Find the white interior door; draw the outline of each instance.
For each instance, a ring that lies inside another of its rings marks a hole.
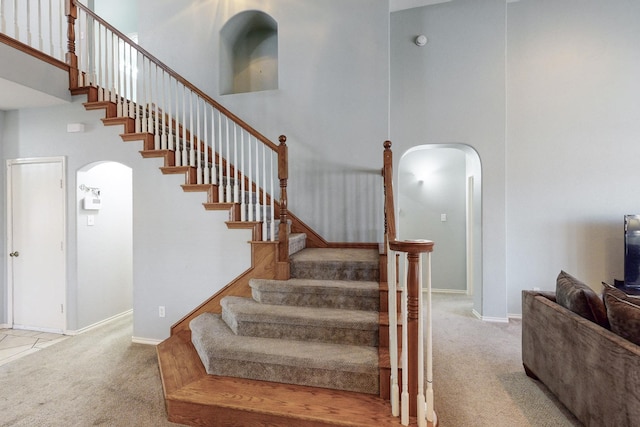
[[[8,160],[8,179],[9,211],[8,232],[9,274],[12,310],[13,327],[54,332],[64,332],[66,327],[65,318],[66,273],[65,266],[65,209],[64,158],[48,159]]]

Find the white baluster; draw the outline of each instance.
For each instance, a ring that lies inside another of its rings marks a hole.
[[[55,57],[54,40],[53,31],[54,21],[53,21],[55,14],[52,7],[52,0],[48,0],[49,20],[49,51],[50,55]],[[79,34],[78,30],[77,33]]]
[[[223,157],[223,153],[222,130],[222,116],[220,111],[218,111],[218,139],[219,143],[217,163],[218,171],[218,198],[219,202],[224,202],[224,195],[223,172],[223,165],[222,161]]]
[[[203,184],[203,176],[202,157],[203,155],[202,150],[202,146],[205,140],[201,138],[201,125],[200,110],[201,98],[198,96],[196,96],[196,119],[197,141],[197,154],[196,158],[197,174],[197,184]]]
[[[426,316],[427,352],[427,370],[426,374],[427,378],[426,407],[426,417],[428,422],[436,424],[434,408],[433,372],[433,353],[432,330],[432,296],[431,265],[431,252],[427,252],[427,267],[428,271],[427,278],[427,304],[426,308],[427,312]]]
[[[275,200],[274,171],[274,163],[273,165],[274,153],[271,151],[269,151],[270,155],[270,176],[271,174],[270,187],[271,201],[269,205],[270,207],[270,241],[276,241],[275,228],[275,220],[274,216],[275,212],[274,206]]]
[[[246,206],[247,206],[246,202],[247,194],[246,196],[245,179],[244,173],[245,169],[245,165],[244,144],[245,146],[244,137],[245,132],[243,128],[241,131],[241,138],[240,145],[241,143],[240,165],[236,165],[236,169],[241,169],[243,173],[243,177],[241,179],[241,187],[240,191],[241,195],[241,221],[246,221]]]
[[[0,31],[1,33],[6,34],[6,29],[5,8],[5,0],[0,0]]]
[[[418,389],[416,398],[417,402],[417,409],[416,418],[417,416],[418,427],[426,427],[425,408],[426,403],[424,393],[424,338],[423,315],[423,265],[422,254],[420,254],[418,262],[418,287],[419,291],[418,298]]]
[[[130,83],[129,84],[128,111],[129,114],[128,117],[135,119],[138,117],[140,113],[138,107],[139,103],[138,94],[139,89],[137,83],[137,76],[134,76],[133,68],[134,60],[134,51],[132,47],[127,40],[125,41],[128,49],[129,55],[129,60],[127,66],[127,72]]]
[[[30,8],[31,2],[27,0],[26,5],[26,15],[27,35],[27,45],[32,46],[32,42],[31,23],[31,6]]]
[[[183,104],[182,109],[183,107],[182,113],[183,111],[182,118],[182,151],[181,166],[188,166],[188,147],[187,132],[186,109],[186,88],[182,85],[182,94]]]
[[[192,90],[189,90],[189,123],[190,141],[189,162],[189,166],[195,166],[196,155],[195,138],[196,131],[194,128],[194,113],[193,109],[194,99],[193,101],[194,94]]]
[[[101,40],[102,36],[101,25],[102,24],[96,23],[97,27],[97,46],[96,65],[95,69],[96,73],[96,82],[98,89],[98,101],[104,101],[104,95],[102,81],[102,70],[101,66],[102,60],[102,44]]]
[[[161,149],[161,123],[160,119],[161,113],[160,105],[161,101],[160,90],[160,84],[158,76],[158,67],[159,66],[155,65],[155,71],[154,75],[155,83],[155,116],[154,125],[155,123],[154,132],[154,148],[157,150]],[[164,96],[164,87],[162,93]],[[164,110],[164,103],[162,106]]]
[[[166,150],[168,146],[167,141],[167,119],[171,117],[167,115],[168,113],[167,91],[168,89],[166,79],[166,72],[162,69],[162,80],[161,84],[162,88],[162,107],[160,126],[161,137],[160,138],[160,149]]]
[[[391,388],[390,392],[392,411],[392,415],[396,417],[400,416],[399,398],[400,398],[398,378],[398,347],[397,324],[397,284],[396,280],[397,274],[397,266],[396,262],[397,256],[389,247],[387,242],[387,260],[388,266],[387,270],[388,274],[387,280],[388,284],[388,303],[389,325],[389,349],[391,369]]]
[[[174,142],[174,121],[172,107],[173,109],[172,95],[173,97],[173,82],[172,84],[173,79],[169,76],[168,89],[168,125],[167,148],[172,151],[176,149]],[[177,99],[177,92],[176,97]]]
[[[249,188],[248,195],[249,199],[248,206],[249,216],[248,221],[255,221],[254,200],[254,196],[253,181],[252,179],[253,175],[252,171],[253,171],[252,155],[254,148],[251,143],[251,138],[249,135],[249,140],[248,169],[248,182]]]
[[[153,133],[154,127],[154,120],[153,116],[154,108],[154,104],[156,103],[156,99],[154,75],[153,76],[155,66],[150,60],[142,56],[143,60],[147,63],[148,77],[146,76],[144,77],[149,79],[148,80],[146,92],[146,101],[143,105],[145,106],[146,110],[146,132]]]
[[[112,75],[111,94],[110,101],[117,105],[118,101],[118,93],[117,84],[119,75],[118,68],[117,45],[118,41],[115,33],[111,33],[111,60]]]
[[[231,175],[231,168],[230,170],[231,165],[230,146],[230,121],[225,115],[226,127],[226,151],[225,155],[226,161],[226,175],[227,179],[226,192],[226,197],[225,202],[233,202],[232,198]]]
[[[203,184],[210,184],[210,178],[209,155],[209,150],[208,125],[207,118],[208,116],[207,111],[208,103],[203,99],[203,140],[201,143],[205,144],[204,145],[203,162]]]
[[[234,177],[233,194],[234,196],[233,201],[237,203],[239,200],[239,179],[240,179],[238,162],[237,137],[237,126],[234,122],[234,142],[233,140],[234,152],[233,160],[234,166]]]
[[[18,14],[18,1],[14,0],[13,10],[14,22],[14,38],[19,41],[19,35]]]
[[[267,213],[267,190],[266,167],[266,146],[262,143],[262,172],[263,176],[262,183],[262,200],[262,212],[263,241],[266,241],[268,236],[267,229],[267,220],[268,222]]]
[[[409,407],[408,376],[408,334],[407,327],[408,323],[407,316],[407,298],[408,294],[407,285],[407,261],[406,256],[403,256],[405,263],[404,262],[405,267],[402,276],[402,303],[401,301],[403,325],[402,332],[402,384],[401,407],[401,423],[406,426],[409,425]]]
[[[38,0],[38,49],[43,52],[43,46],[42,27],[42,9],[41,0]]]

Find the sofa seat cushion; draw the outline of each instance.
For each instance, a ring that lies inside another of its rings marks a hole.
[[[609,323],[605,306],[603,301],[599,295],[594,292],[591,288],[579,280],[562,270],[557,278],[556,285],[556,295],[557,303],[567,309],[606,328],[609,328]]]
[[[616,292],[609,291],[605,287],[604,300],[608,318],[612,332],[640,346],[640,304],[633,302],[638,298],[628,298],[625,293],[621,293],[626,297],[622,297]]]

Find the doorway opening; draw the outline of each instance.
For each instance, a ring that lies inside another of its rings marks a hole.
[[[76,172],[77,289],[77,325],[82,329],[89,327],[131,311],[133,306],[133,203],[132,168],[119,163],[106,161],[88,164]]]
[[[399,227],[398,233],[400,239],[426,239],[436,242],[432,257],[432,284],[434,292],[461,293],[474,296],[474,306],[481,307],[482,289],[482,275],[481,168],[480,158],[473,148],[464,144],[428,144],[414,147],[405,152],[400,160],[398,170],[398,205]]]

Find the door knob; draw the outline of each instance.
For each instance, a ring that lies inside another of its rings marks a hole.
[[[9,255],[11,256],[9,257],[17,257],[19,256],[19,252],[17,251],[13,252],[12,251]]]

